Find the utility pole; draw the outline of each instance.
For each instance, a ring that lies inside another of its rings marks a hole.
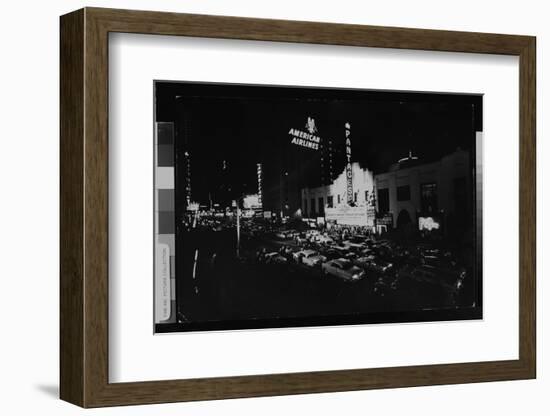
[[[192,276],[194,283],[194,289],[196,295],[198,292],[198,285],[196,281],[197,273],[199,250],[197,247],[195,250],[193,264],[193,269]],[[193,224],[193,228],[197,227],[198,218],[199,216],[199,212],[198,207],[195,212]]]
[[[241,257],[240,256],[240,212],[239,201],[237,201],[236,214],[236,227],[237,235],[236,254],[237,258]]]

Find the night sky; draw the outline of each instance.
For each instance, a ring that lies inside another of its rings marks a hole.
[[[208,199],[208,192],[222,181],[229,181],[242,188],[238,192],[253,193],[256,188],[256,163],[262,162],[265,166],[280,170],[284,160],[298,160],[299,169],[309,186],[314,186],[319,171],[316,151],[291,144],[291,137],[288,133],[291,128],[306,131],[305,124],[309,116],[315,119],[319,137],[324,141],[332,140],[335,148],[343,154],[346,122],[351,123],[352,160],[377,173],[387,171],[391,165],[411,151],[424,163],[435,161],[459,148],[472,151],[476,131],[482,130],[482,97],[478,95],[434,94],[310,88],[251,86],[223,84],[156,82],[156,120],[176,122],[176,142],[187,141],[184,146],[176,146],[176,164],[179,149],[188,149],[192,155],[193,197],[203,203]],[[337,159],[335,170],[338,174],[344,169],[343,158]],[[224,159],[231,168],[222,173],[221,169]],[[187,118],[187,135],[183,133],[184,118]]]

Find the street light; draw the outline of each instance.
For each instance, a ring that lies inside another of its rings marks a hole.
[[[236,254],[237,258],[241,257],[240,256],[240,213],[239,200],[237,200],[236,203],[236,223],[237,235]]]

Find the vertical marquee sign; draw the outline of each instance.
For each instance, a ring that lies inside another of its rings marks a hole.
[[[353,192],[352,176],[351,155],[351,134],[350,129],[351,127],[348,121],[345,125],[345,134],[346,138],[345,142],[346,152],[346,170],[347,192],[347,204],[352,206],[354,201]]]
[[[191,204],[191,160],[190,155],[188,151],[185,151],[184,155],[185,157],[185,166],[186,172],[185,181],[186,203],[187,207],[189,208]]]
[[[262,165],[261,163],[257,163],[257,173],[258,193],[258,203],[260,211],[263,211],[262,192]]]

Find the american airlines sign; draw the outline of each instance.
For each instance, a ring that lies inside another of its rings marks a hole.
[[[314,150],[318,150],[320,144],[321,138],[316,135],[317,129],[314,118],[308,117],[307,121],[305,125],[305,130],[291,128],[288,134],[291,136],[291,143],[299,146],[308,148]]]

